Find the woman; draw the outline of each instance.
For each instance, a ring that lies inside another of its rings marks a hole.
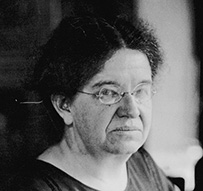
[[[10,180],[10,190],[61,190],[85,190],[92,191],[97,190],[106,191],[113,190],[120,191],[151,190],[167,191],[175,189],[174,185],[170,182],[143,147],[150,130],[152,115],[152,97],[154,93],[154,82],[158,71],[162,64],[162,57],[159,45],[151,29],[143,21],[136,21],[135,25],[118,18],[113,25],[101,18],[87,17],[64,18],[53,34],[51,38],[43,48],[36,66],[32,85],[33,89],[38,92],[54,126],[52,138],[49,147],[34,160],[29,162],[15,177]]]

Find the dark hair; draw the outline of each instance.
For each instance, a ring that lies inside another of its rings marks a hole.
[[[133,25],[122,19],[117,19],[115,23],[111,26],[108,22],[101,18],[83,17],[65,18],[55,30],[51,38],[42,49],[42,53],[37,64],[35,69],[34,80],[35,86],[37,90],[43,98],[50,98],[50,95],[55,94],[64,94],[71,100],[73,99],[79,89],[80,89],[96,74],[102,70],[106,61],[118,50],[122,48],[126,48],[138,50],[144,53],[148,57],[152,72],[152,79],[156,75],[158,67],[162,62],[162,58],[160,49],[152,30],[148,28],[148,25],[142,21],[137,22]]]
[[[148,57],[152,72],[152,78],[154,78],[160,65],[162,64],[162,56],[159,45],[155,36],[147,23],[140,20],[138,20],[133,24],[123,19],[119,18],[112,24],[101,18],[98,18],[86,16],[87,17],[74,17],[64,18],[59,25],[54,31],[49,41],[43,46],[35,69],[32,87],[39,93],[49,111],[54,110],[50,103],[50,95],[63,95],[71,101],[73,101],[78,90],[83,88],[95,74],[99,73],[103,68],[106,61],[111,58],[116,51],[122,48],[126,48],[138,50],[144,53]]]

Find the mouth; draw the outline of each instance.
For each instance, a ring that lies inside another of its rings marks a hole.
[[[123,132],[136,131],[141,131],[141,129],[137,127],[133,126],[120,126],[122,127],[118,127],[112,131],[115,132]]]

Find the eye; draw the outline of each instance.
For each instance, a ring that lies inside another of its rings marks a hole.
[[[137,87],[133,93],[136,98],[140,98],[147,97],[149,96],[150,98],[151,90],[151,86],[149,85],[142,85],[138,87]]]
[[[99,93],[100,97],[106,96],[104,97],[109,97],[113,98],[118,96],[119,95],[118,92],[114,91],[116,90],[104,88],[102,90],[101,88],[100,95]]]
[[[147,94],[147,93],[146,89],[142,88],[141,88],[137,90],[136,90],[135,94],[138,96],[142,95]]]
[[[113,90],[116,88],[111,87],[113,88],[102,88],[99,93],[99,98],[102,103],[107,104],[113,104],[117,102],[120,98],[120,96],[118,92],[116,91],[118,90]]]

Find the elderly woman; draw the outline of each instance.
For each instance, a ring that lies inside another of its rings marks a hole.
[[[155,92],[154,87],[154,80],[162,62],[161,52],[157,40],[147,24],[139,20],[133,25],[122,19],[117,19],[113,25],[101,18],[87,17],[79,17],[64,18],[53,33],[50,39],[42,49],[34,74],[32,88],[38,92],[48,112],[55,129],[50,146],[34,160],[28,163],[10,182],[10,190],[21,191],[25,190],[46,191],[122,191],[170,191],[175,189],[173,185],[155,163],[147,151],[142,147],[146,140],[150,130],[152,115],[152,97]]]

